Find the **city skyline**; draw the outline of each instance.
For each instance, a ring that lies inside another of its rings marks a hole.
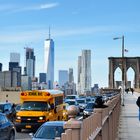
[[[108,0],[104,1],[96,0],[83,1],[79,0],[75,1],[74,0],[68,1],[62,0],[58,1],[50,0],[46,1],[46,0],[35,1],[31,0],[30,1],[26,0],[22,1],[14,0],[13,1],[7,0],[4,1],[0,0],[0,20],[1,18],[0,28],[1,32],[0,37],[0,50],[1,52],[0,61],[3,65],[3,70],[8,70],[8,64],[11,52],[15,52],[20,53],[21,57],[21,66],[24,67],[25,65],[25,56],[24,47],[34,48],[34,53],[36,57],[36,76],[39,76],[39,73],[43,72],[44,66],[42,62],[44,61],[44,41],[48,36],[49,25],[51,29],[51,34],[53,39],[55,43],[55,80],[59,81],[58,80],[58,72],[60,69],[67,70],[71,67],[73,68],[74,76],[74,80],[77,84],[77,61],[80,54],[81,50],[86,49],[90,49],[92,53],[91,63],[92,75],[92,86],[97,83],[101,86],[105,87],[108,86],[108,57],[114,56],[115,57],[121,57],[121,40],[114,41],[113,38],[118,37],[124,35],[125,39],[125,47],[128,51],[125,56],[131,57],[139,56],[140,44],[140,20],[139,16],[140,11],[139,7],[140,3],[138,0],[131,1],[127,0],[121,1],[122,0],[114,1]]]

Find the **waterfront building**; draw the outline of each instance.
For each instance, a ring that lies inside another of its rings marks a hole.
[[[54,75],[54,42],[52,38],[51,40],[50,34],[49,32],[49,38],[45,40],[44,45],[44,54],[45,52],[44,57],[44,72],[46,73],[46,77],[47,87],[49,89],[53,89]]]

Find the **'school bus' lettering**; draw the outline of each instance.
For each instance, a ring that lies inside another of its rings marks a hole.
[[[31,96],[42,96],[42,93],[40,92],[29,92],[28,95]]]

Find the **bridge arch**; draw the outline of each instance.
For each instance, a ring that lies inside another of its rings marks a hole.
[[[109,87],[112,88],[116,88],[116,83],[114,82],[116,82],[114,78],[114,75],[117,68],[120,68],[122,72],[122,61],[123,59],[124,69],[124,73],[125,87],[128,87],[127,74],[128,69],[131,68],[134,70],[134,88],[140,88],[140,57],[124,57],[122,60],[122,57],[111,57],[107,58],[109,59]]]
[[[130,87],[134,88],[135,82],[134,84],[135,77],[134,77],[136,72],[134,70],[132,67],[129,67],[127,70],[127,87],[129,88]]]

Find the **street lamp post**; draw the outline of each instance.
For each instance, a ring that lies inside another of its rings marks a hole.
[[[124,106],[124,98],[125,84],[124,71],[124,36],[120,37],[113,38],[114,40],[121,39],[122,39],[122,96],[121,100],[122,102],[122,106]]]

